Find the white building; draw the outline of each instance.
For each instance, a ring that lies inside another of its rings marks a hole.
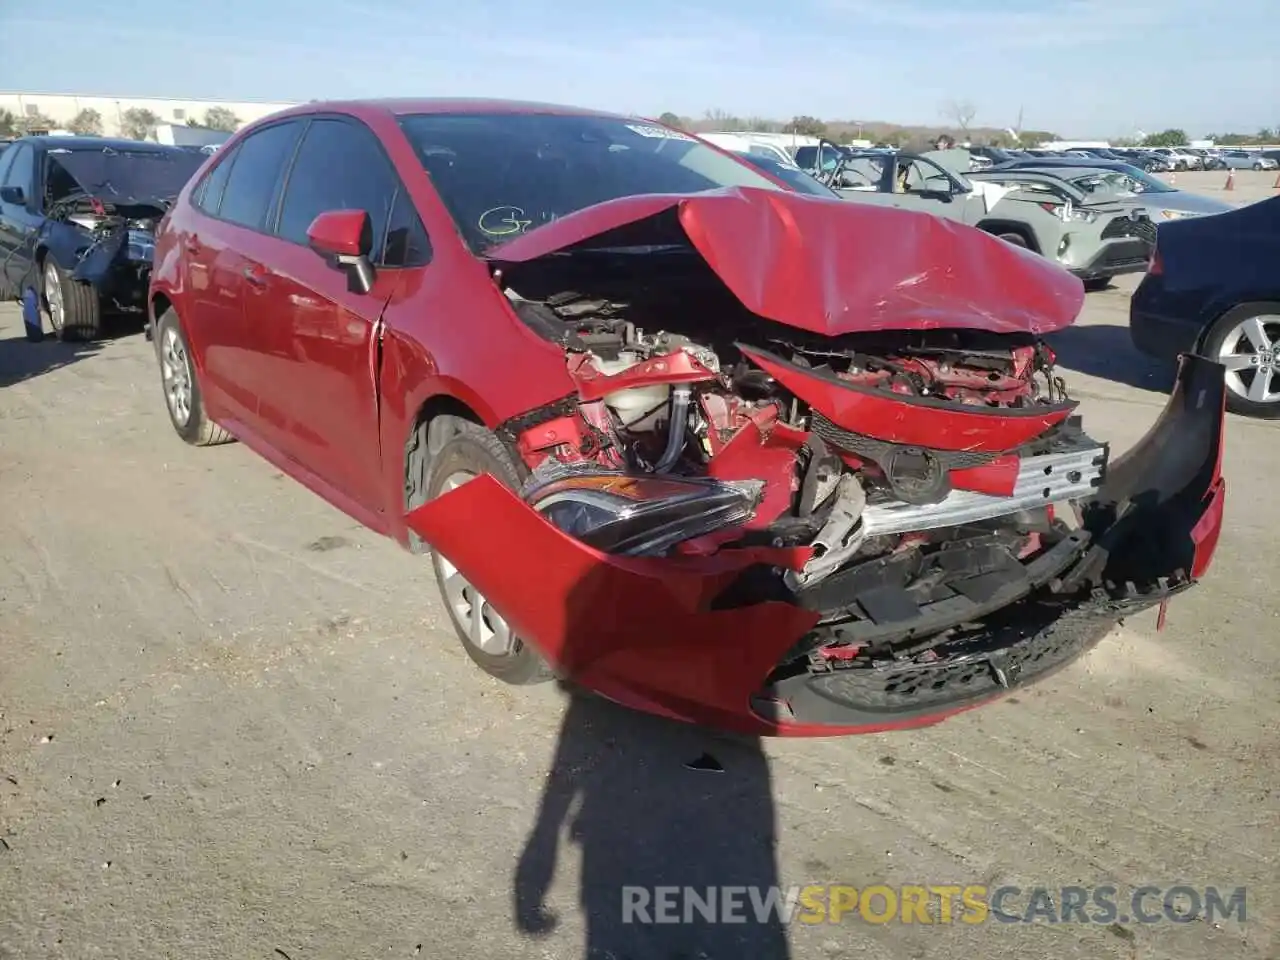
[[[205,127],[208,110],[229,111],[238,126],[294,105],[290,102],[244,101],[49,94],[30,92],[0,92],[0,110],[7,110],[19,118],[39,118],[52,122],[30,132],[45,132],[57,129],[67,129],[75,117],[83,111],[96,111],[101,125],[101,134],[107,136],[124,136],[132,111],[145,111],[154,117],[153,123],[157,126],[169,124],[176,126],[194,125]],[[154,129],[150,138],[155,139]]]

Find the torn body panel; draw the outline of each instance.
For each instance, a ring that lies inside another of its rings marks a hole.
[[[945,284],[915,305],[857,327],[875,308],[844,286],[848,314],[812,302],[785,309],[779,293],[744,286],[748,256],[734,267],[729,235],[781,237],[778,260],[802,258],[787,230],[807,214],[790,201],[733,192],[689,199],[633,198],[644,219],[626,222],[627,200],[582,212],[498,248],[495,278],[519,321],[562,350],[575,394],[507,421],[496,432],[531,473],[523,489],[514,492],[481,478],[411,511],[406,524],[457,567],[514,627],[567,675],[616,700],[676,717],[765,734],[839,733],[928,723],[1069,661],[1127,611],[1161,602],[1190,585],[1208,565],[1221,519],[1222,368],[1198,357],[1186,357],[1169,407],[1147,438],[1111,468],[1109,448],[1086,435],[1039,332],[1060,324],[1066,288],[1019,295],[1009,283],[945,300]],[[973,271],[1053,267],[1035,259],[1008,261],[1003,247],[974,232],[953,235]],[[934,272],[906,258],[862,289],[901,289],[907,273],[926,286]],[[980,664],[994,685],[973,679]]]
[[[571,678],[621,703],[681,719],[767,735],[827,735],[921,725],[988,700],[1051,672],[1085,651],[1121,619],[1186,590],[1206,568],[1221,523],[1222,370],[1207,359],[1186,357],[1166,412],[1155,428],[1121,462],[1125,467],[1079,506],[1085,524],[1072,530],[1052,521],[964,531],[933,550],[908,545],[847,564],[817,592],[790,589],[781,556],[729,544],[712,556],[624,556],[589,547],[493,479],[483,476],[409,513],[407,523],[452,561],[530,642]],[[1163,438],[1188,437],[1177,457]],[[514,570],[513,558],[536,559]]]

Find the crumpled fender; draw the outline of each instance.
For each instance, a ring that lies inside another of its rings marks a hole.
[[[89,247],[72,271],[72,277],[77,280],[87,282],[95,285],[103,280],[112,268],[120,254],[128,238],[128,229],[122,225],[112,230],[105,238]]]
[[[728,728],[748,713],[750,695],[785,652],[817,622],[819,614],[776,601],[727,610],[710,610],[711,600],[745,568],[762,560],[758,551],[724,551],[707,558],[633,558],[612,556],[593,550],[558,530],[500,482],[485,474],[408,513],[407,525],[447,557],[504,616],[518,635],[530,642],[564,674],[610,699],[686,721],[704,720],[709,710]]]

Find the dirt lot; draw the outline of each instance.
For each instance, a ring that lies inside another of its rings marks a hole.
[[[1054,888],[1106,884],[1137,886],[1247,887],[1247,921],[1134,924],[874,924],[850,915],[840,925],[790,926],[791,957],[1175,958],[1276,957],[1280,874],[1276,742],[1280,728],[1279,611],[1272,572],[1280,550],[1280,424],[1231,420],[1225,468],[1231,485],[1220,555],[1206,583],[1171,606],[1168,629],[1157,637],[1152,616],[1127,623],[1078,665],[1039,686],[925,732],[824,741],[743,744],[589,702],[567,702],[557,688],[506,689],[475,670],[450,635],[426,563],[371,535],[238,445],[197,451],[179,442],[166,420],[151,346],[135,333],[86,349],[23,342],[16,308],[0,307],[0,843],[0,958],[345,960],[426,957],[583,957],[678,958],[785,957],[780,930],[737,925],[702,928],[621,925],[621,885],[975,884]],[[1059,339],[1090,430],[1123,448],[1157,417],[1165,381],[1127,343],[1127,284],[1091,297],[1082,324]],[[1264,197],[1272,177],[1238,176],[1236,199]],[[719,774],[684,767],[705,750],[725,768]],[[1179,175],[1179,186],[1220,176]],[[1005,907],[1023,913],[1026,894]]]

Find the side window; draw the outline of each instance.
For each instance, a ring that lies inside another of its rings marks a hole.
[[[429,258],[424,229],[408,196],[403,194],[399,178],[372,131],[358,122],[328,118],[315,120],[309,125],[288,178],[277,231],[282,238],[305,245],[309,226],[318,215],[326,211],[343,209],[364,210],[370,215],[375,247],[371,255],[374,262],[389,266],[421,265]]]
[[[238,151],[233,151],[228,155],[223,157],[204,178],[193,195],[193,204],[199,209],[213,216],[217,216],[228,179]]]
[[[14,160],[18,151],[10,149],[4,149],[0,154],[0,185],[4,185],[6,181],[5,177]]]
[[[253,133],[240,143],[235,155],[222,196],[218,214],[220,218],[256,230],[267,230],[271,221],[280,180],[296,144],[303,124],[298,121],[290,121],[269,126]]]
[[[425,229],[413,205],[412,201],[402,187],[396,191],[389,217],[381,264],[388,267],[413,267],[426,265],[431,260],[431,249]]]
[[[953,185],[951,179],[941,167],[924,158],[916,158],[900,164],[898,170],[899,184],[902,192],[936,191],[943,192],[951,192]]]
[[[32,195],[34,183],[34,152],[30,144],[21,144],[17,148],[3,185],[21,187],[28,198]]]

